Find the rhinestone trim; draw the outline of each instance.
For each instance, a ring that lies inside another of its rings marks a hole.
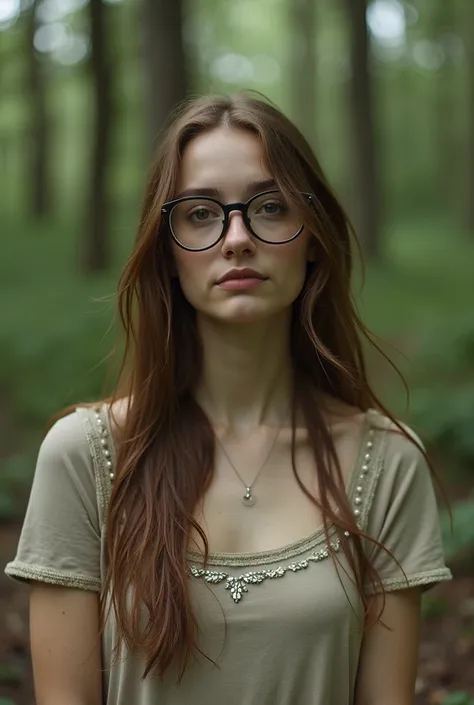
[[[239,603],[251,584],[255,585],[262,584],[265,580],[283,577],[288,572],[297,572],[308,567],[312,563],[321,561],[329,557],[330,552],[337,553],[341,548],[341,540],[330,541],[331,552],[326,545],[321,549],[312,552],[304,560],[277,567],[272,569],[248,572],[237,576],[233,576],[226,572],[199,568],[191,564],[187,567],[190,576],[204,580],[211,584],[219,584],[225,581],[225,589],[230,591],[230,595],[235,603]],[[361,508],[364,504],[367,477],[372,459],[374,429],[370,428],[364,450],[362,464],[353,500],[353,513],[357,520],[357,528],[362,528],[362,512]],[[109,432],[99,410],[95,409],[94,414],[105,467],[108,471],[110,482],[114,480],[115,475],[112,467]],[[344,531],[344,537],[350,539],[350,531]]]
[[[226,580],[224,588],[230,591],[231,597],[235,603],[239,603],[244,594],[248,592],[248,586],[252,584],[254,585],[263,583],[266,579],[274,579],[283,577],[289,571],[295,573],[308,568],[311,562],[319,562],[329,557],[330,553],[329,549],[326,547],[318,551],[313,552],[306,558],[296,563],[292,563],[285,567],[279,566],[274,569],[260,571],[250,572],[237,576],[233,576],[225,572],[200,569],[192,565],[189,566],[188,571],[190,575],[196,578],[203,578],[207,583],[218,584]],[[335,553],[339,551],[341,547],[341,543],[338,539],[330,544],[332,552]],[[345,532],[345,536],[349,536],[349,532]]]

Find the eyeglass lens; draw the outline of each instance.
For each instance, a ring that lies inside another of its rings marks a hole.
[[[212,246],[219,240],[223,230],[225,217],[224,212],[219,204],[205,198],[195,198],[179,202],[173,208],[170,215],[170,225],[174,236],[184,247],[197,250]],[[279,191],[258,195],[249,203],[248,212],[251,228],[258,237],[269,243],[281,243],[292,238],[301,228],[300,218],[293,207],[287,203]]]

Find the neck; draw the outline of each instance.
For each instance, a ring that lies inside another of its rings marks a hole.
[[[216,426],[223,426],[230,431],[245,434],[262,425],[280,425],[289,413],[292,395],[292,369],[290,349],[290,335],[291,315],[285,314],[251,324],[228,324],[206,318],[198,318],[198,327],[203,347],[203,371],[196,389],[196,398]]]

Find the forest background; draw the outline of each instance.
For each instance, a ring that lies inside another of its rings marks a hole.
[[[365,285],[357,274],[353,288],[363,318],[407,380],[410,392],[409,407],[403,385],[383,358],[369,351],[369,370],[376,389],[396,413],[415,428],[426,443],[451,501],[455,530],[450,530],[448,512],[439,501],[446,554],[456,576],[452,584],[431,590],[424,598],[424,627],[417,692],[419,704],[474,705],[474,279],[474,3],[469,0],[42,0],[0,0],[0,558],[9,558],[21,524],[39,446],[49,418],[65,405],[102,395],[108,355],[114,344],[113,295],[119,273],[133,244],[145,182],[156,142],[171,111],[184,96],[249,88],[263,92],[295,121],[314,147],[326,173],[353,220],[367,261]],[[28,656],[26,592],[0,577],[0,705],[26,705],[32,701]]]

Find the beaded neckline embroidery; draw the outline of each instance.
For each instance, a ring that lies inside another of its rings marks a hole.
[[[229,591],[231,597],[235,603],[239,603],[250,585],[258,585],[268,580],[281,578],[289,572],[295,573],[308,568],[311,563],[319,562],[329,557],[331,553],[339,552],[342,544],[340,538],[330,541],[329,548],[326,544],[321,548],[310,553],[305,559],[282,566],[234,575],[224,571],[199,568],[191,563],[187,566],[189,575],[195,578],[201,579],[210,584],[219,584],[225,582],[225,589]],[[362,528],[362,510],[366,488],[367,477],[371,463],[374,444],[373,439],[374,431],[371,427],[368,432],[368,438],[363,449],[363,456],[362,465],[358,474],[356,469],[354,473],[357,477],[353,497],[353,513],[356,518],[358,527]],[[101,447],[101,457],[99,461],[108,475],[109,483],[113,482],[115,476],[112,459],[112,447],[110,441],[110,430],[101,410],[95,409],[94,414]],[[212,559],[208,562],[220,565],[228,564],[241,565],[245,558],[258,558],[260,554],[222,554],[220,561],[219,554],[211,554]],[[323,531],[319,530],[313,536],[290,545],[281,551],[271,551],[261,554],[262,563],[276,562],[278,553],[286,552],[291,554],[291,549],[300,545],[311,543],[312,539],[316,540]],[[350,539],[350,533],[345,530],[344,535],[345,539]],[[198,555],[190,550],[190,556],[197,559]],[[351,485],[354,485],[354,475],[351,479]]]

